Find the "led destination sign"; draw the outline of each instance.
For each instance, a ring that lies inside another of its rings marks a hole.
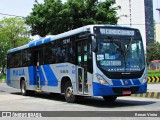
[[[100,32],[101,34],[112,35],[121,35],[134,36],[135,32],[132,30],[126,30],[114,29],[110,29],[100,28]]]
[[[97,34],[108,35],[121,36],[135,36],[135,30],[127,29],[112,28],[111,28],[97,27],[95,29],[94,27],[94,32]]]

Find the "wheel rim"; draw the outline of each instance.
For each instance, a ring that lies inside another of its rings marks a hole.
[[[22,93],[25,93],[25,86],[26,85],[22,84]]]
[[[73,91],[71,87],[68,87],[66,90],[66,94],[67,98],[74,96],[73,95]]]

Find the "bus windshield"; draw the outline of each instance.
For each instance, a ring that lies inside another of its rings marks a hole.
[[[97,59],[96,57],[98,67],[108,72],[132,72],[141,71],[145,66],[145,60],[143,47],[142,40],[140,39],[129,38],[125,39],[112,39],[114,38],[106,39],[99,39],[101,38],[97,39],[98,44]]]

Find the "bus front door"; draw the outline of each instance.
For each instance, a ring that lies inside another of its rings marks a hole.
[[[88,94],[88,86],[87,71],[87,40],[82,40],[84,41],[77,41],[76,43],[76,47],[77,51],[76,49],[77,55],[76,53],[77,58],[76,56],[77,68],[77,73],[76,71],[77,75],[77,80],[76,84],[77,82],[78,92],[80,94]]]

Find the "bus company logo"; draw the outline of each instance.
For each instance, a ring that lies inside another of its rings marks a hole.
[[[128,85],[128,81],[125,81],[125,85]]]
[[[25,72],[24,69],[17,69],[13,70],[13,76],[25,76]]]

